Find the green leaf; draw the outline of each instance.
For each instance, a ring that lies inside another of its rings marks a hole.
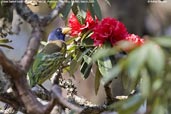
[[[14,48],[8,45],[4,44],[0,44],[0,47],[2,47],[10,49],[14,49]]]
[[[160,47],[153,43],[150,43],[148,54],[148,56],[147,63],[149,67],[152,72],[156,73],[156,75],[158,75],[162,73],[165,65],[165,56],[163,51]]]
[[[73,75],[77,70],[80,64],[80,63],[75,60],[72,60],[70,66],[69,72],[72,77]]]
[[[88,78],[89,75],[91,71],[92,65],[90,64],[85,63],[87,62],[83,62],[80,68],[80,70],[82,74],[84,79]]]
[[[102,76],[97,66],[96,70],[95,79],[95,94],[97,95],[100,85],[100,83]]]
[[[156,79],[153,83],[152,88],[153,91],[157,91],[162,87],[163,81],[163,80],[159,78],[160,79]]]
[[[100,73],[103,75],[101,76],[107,76],[110,69],[113,67],[112,62],[113,60],[110,59],[110,57],[107,57],[97,60],[98,65]]]
[[[47,1],[47,2],[51,9],[54,9],[56,6],[58,1],[48,0]]]
[[[2,2],[0,4],[1,4],[0,7],[1,11],[0,9],[0,18],[4,20],[5,24],[9,24],[12,23],[13,17],[13,12],[12,8],[9,8],[7,4]]]
[[[70,38],[65,41],[67,45],[69,45],[73,43],[73,42],[77,39],[73,37],[71,38]]]
[[[86,12],[87,10],[87,3],[80,3],[78,4],[80,8],[80,9]]]
[[[117,53],[117,51],[113,48],[100,48],[93,54],[92,59],[93,57],[93,61],[95,61],[99,59],[113,55]]]
[[[98,19],[102,19],[101,9],[98,2],[96,1],[98,0],[94,0],[94,8],[93,6],[95,14],[98,18]]]
[[[67,56],[66,56],[64,61],[63,64],[66,65],[73,60],[72,59],[72,58],[74,54],[74,52],[70,52],[72,53],[68,53]]]
[[[105,0],[106,3],[110,6],[111,6],[110,2],[108,1],[110,0]]]
[[[68,47],[67,45],[67,50],[68,52],[72,52],[76,50],[77,46],[75,45],[69,45]]]
[[[94,43],[92,39],[88,38],[85,39],[81,41],[81,45],[79,46],[83,46],[87,48],[90,47],[91,48],[96,47],[92,44]]]
[[[152,112],[152,114],[170,114],[168,113],[167,113],[166,109],[164,105],[158,104],[160,105],[156,106]]]
[[[92,61],[91,63],[92,60],[89,56],[85,55],[82,57],[84,58],[80,68],[80,70],[83,76],[83,78],[86,78],[84,79],[88,78],[89,75],[92,67],[92,63],[91,65]]]
[[[76,16],[78,20],[80,23],[80,24],[84,24],[85,20],[84,19],[86,16],[86,12],[83,10],[81,10],[77,3],[74,3],[72,6],[72,11]]]
[[[87,14],[84,12],[79,10],[76,16],[77,16],[77,18],[80,23],[80,24],[84,24],[85,23],[84,16]]]
[[[141,95],[135,95],[131,97],[126,100],[121,101],[113,104],[109,106],[109,109],[117,109],[117,112],[120,114],[131,114],[135,113],[135,112],[140,106],[141,105],[144,103],[144,100]]]
[[[97,1],[98,0],[94,0],[94,3],[92,3],[88,4],[89,9],[94,19],[95,19],[95,17],[96,15],[99,20],[103,19],[102,18],[101,10],[99,5]]]
[[[130,83],[132,83],[130,77],[129,77],[127,72],[124,72],[120,74],[123,87],[125,90],[130,91],[131,88],[129,87],[131,86]]]
[[[76,15],[77,15],[79,10],[78,7],[77,3],[73,3],[72,7],[70,8],[72,8],[72,12]]]
[[[74,110],[70,110],[72,111],[69,111],[69,114],[77,114]]]
[[[86,59],[84,56],[88,54],[89,53],[91,49],[89,48],[85,50],[80,56],[77,60],[78,61],[80,61],[84,58]],[[92,60],[91,58],[91,61],[88,57],[87,60],[88,58],[90,63]]]
[[[118,76],[121,72],[123,69],[123,67],[125,63],[123,62],[121,62],[119,63],[113,67],[113,68],[109,70],[107,75],[103,76],[102,80],[101,81],[101,82],[104,86],[106,84],[114,78]]]
[[[12,41],[6,38],[0,38],[0,43],[8,43],[12,42]]]
[[[147,71],[147,69],[143,68],[142,71],[142,80],[140,84],[140,88],[142,95],[142,96],[147,97],[150,95],[151,86],[150,77]]]
[[[136,95],[130,98],[123,104],[122,109],[122,110],[117,111],[121,114],[132,114],[137,111],[137,110],[144,102],[143,98],[139,95]]]
[[[64,10],[59,11],[61,12],[64,20],[66,20],[67,17],[71,9],[71,2],[67,3],[66,3],[63,9],[66,9]]]
[[[72,60],[70,64],[70,70],[69,68],[70,74],[71,75],[73,75],[77,70],[81,62],[82,61],[78,61],[78,57],[79,59],[82,54],[82,52],[81,52],[76,49],[76,50],[72,52],[70,56],[72,56]]]
[[[89,30],[85,32],[83,30],[83,33],[81,35],[81,43],[86,43],[84,42],[88,41],[90,42],[91,40],[91,43],[87,43],[85,44],[89,44],[89,45],[94,43],[92,39],[89,37],[93,34],[91,30]]]
[[[71,75],[75,73],[77,70],[80,64],[81,63],[76,60],[80,57],[81,53],[82,52],[77,51],[73,51],[69,56],[71,57],[70,68],[70,73]]]
[[[166,47],[171,47],[171,38],[169,37],[156,37],[158,38],[154,38],[154,41],[161,46]]]
[[[134,79],[136,79],[140,70],[145,63],[147,58],[148,54],[149,45],[145,45],[141,47],[133,51],[133,52],[128,55],[128,67],[127,65],[128,69],[128,73],[129,72],[131,77]]]
[[[154,100],[153,105],[152,114],[167,114],[166,105],[162,104],[163,102],[163,97],[156,97]],[[170,113],[169,111],[168,114]]]

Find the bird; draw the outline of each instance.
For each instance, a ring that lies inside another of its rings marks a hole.
[[[36,85],[40,85],[52,76],[57,70],[61,66],[62,62],[63,61],[65,57],[66,48],[65,39],[65,35],[70,32],[70,28],[66,27],[62,27],[64,28],[57,28],[52,31],[48,36],[47,43],[45,47],[39,52],[38,53],[35,57],[35,59],[31,67],[28,72],[29,82],[30,86],[33,87]]]

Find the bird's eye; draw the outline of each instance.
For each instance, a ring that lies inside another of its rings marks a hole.
[[[62,29],[61,28],[57,28],[56,32],[57,31],[58,32],[62,32]]]

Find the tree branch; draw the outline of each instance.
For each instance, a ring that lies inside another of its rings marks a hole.
[[[28,45],[27,49],[24,55],[20,61],[20,65],[21,65],[23,70],[26,71],[28,71],[31,65],[34,60],[34,54],[35,56],[39,47],[40,41],[42,37],[42,34],[39,26],[35,26],[37,27],[33,29],[31,38]],[[32,26],[34,26],[33,24]]]
[[[38,114],[43,114],[42,111],[44,110],[42,110],[44,106],[39,102],[37,100],[35,95],[33,94],[32,93],[26,79],[26,74],[22,71],[20,65],[16,63],[15,65],[13,62],[6,58],[2,51],[0,49],[0,61],[1,59],[0,64],[2,65],[3,69],[4,72],[10,76],[11,76],[11,80],[12,80],[17,90],[18,96],[19,99],[15,99],[18,100],[20,100],[20,98],[26,108],[28,112],[33,113],[31,114],[35,114],[39,112],[41,112]]]
[[[52,91],[54,95],[54,97],[57,103],[60,104],[60,105],[66,107],[64,108],[68,108],[75,111],[79,113],[84,109],[80,107],[73,104],[69,102],[65,99],[63,97],[61,94],[61,92],[60,88],[56,85],[55,84],[52,88]]]
[[[25,73],[21,71],[18,65],[14,63],[7,58],[6,57],[2,51],[0,49],[0,64],[2,65],[3,71],[4,72],[10,76],[15,79],[19,78],[21,74],[23,74]]]
[[[3,103],[7,103],[13,107],[13,108],[18,109],[21,105],[19,104],[22,104],[17,101],[15,100],[17,99],[10,94],[5,93],[1,93],[0,96],[0,101],[5,102]]]
[[[56,8],[52,10],[54,11],[50,12],[51,13],[47,16],[43,17],[40,21],[43,26],[46,26],[47,25],[55,19],[58,15],[60,11],[65,5],[64,1],[60,0],[57,2]]]
[[[19,4],[15,4],[14,6],[18,14],[27,22],[31,24],[32,28],[33,28],[31,37],[29,43],[27,47],[27,49],[24,55],[20,61],[20,65],[21,65],[23,70],[26,72],[28,71],[30,66],[32,63],[34,59],[33,60],[34,54],[35,56],[39,47],[40,41],[42,37],[42,26],[40,22],[39,16],[33,13],[26,5],[27,4],[21,3]]]
[[[35,86],[31,89],[34,94],[38,97],[43,100],[46,100],[47,101],[51,99],[51,95],[49,91],[48,94],[46,89],[46,91],[42,88],[41,87],[36,85],[37,86]]]

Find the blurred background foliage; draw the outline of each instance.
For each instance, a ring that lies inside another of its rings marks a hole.
[[[171,81],[171,37],[171,21],[170,23],[171,16],[170,7],[171,5],[169,0],[167,0],[167,3],[150,3],[146,0],[134,0],[130,1],[122,0],[93,0],[92,4],[91,2],[92,0],[88,0],[90,3],[72,2],[72,1],[66,3],[64,10],[61,11],[60,17],[63,18],[58,22],[67,23],[68,15],[72,12],[76,15],[80,22],[84,21],[87,9],[89,9],[93,17],[97,16],[99,20],[107,16],[116,18],[125,24],[129,32],[137,34],[144,38],[147,42],[142,46],[134,49],[123,57],[116,58],[115,56],[120,52],[117,47],[97,48],[92,45],[92,41],[88,40],[89,36],[89,33],[83,33],[81,41],[79,37],[74,39],[68,39],[66,42],[68,46],[67,55],[65,62],[70,64],[64,70],[71,76],[75,77],[75,82],[78,87],[78,92],[80,92],[80,95],[84,96],[91,100],[98,96],[100,100],[98,101],[92,101],[94,102],[103,103],[105,98],[104,97],[104,90],[100,87],[106,84],[112,80],[112,85],[111,85],[113,97],[122,96],[128,96],[128,98],[120,100],[111,104],[107,107],[109,111],[116,111],[120,114],[133,114],[145,103],[146,110],[145,114],[169,114],[171,111],[171,96],[170,98],[171,91],[170,87]],[[8,24],[12,22],[12,16],[11,12],[7,12],[8,8],[7,9],[6,5],[0,4],[0,19],[4,18],[8,20]],[[8,40],[4,34],[0,40],[0,46],[6,47],[11,49],[15,47],[5,44],[11,42],[11,40]],[[47,3],[50,10],[55,8],[57,2],[51,2],[51,0],[48,0]],[[2,34],[5,27],[0,25],[0,33]],[[129,96],[134,89],[138,92],[136,94]],[[125,42],[121,42],[119,46],[125,48]],[[107,58],[107,61],[103,61],[103,60]],[[82,78],[87,79],[82,81]],[[107,66],[108,70],[105,70]],[[92,96],[92,90],[94,94]],[[32,7],[37,7],[35,6],[29,6]],[[38,10],[42,11],[41,8]],[[82,91],[85,89],[84,93]],[[10,33],[9,31],[6,33]],[[81,75],[80,77],[77,75]]]

